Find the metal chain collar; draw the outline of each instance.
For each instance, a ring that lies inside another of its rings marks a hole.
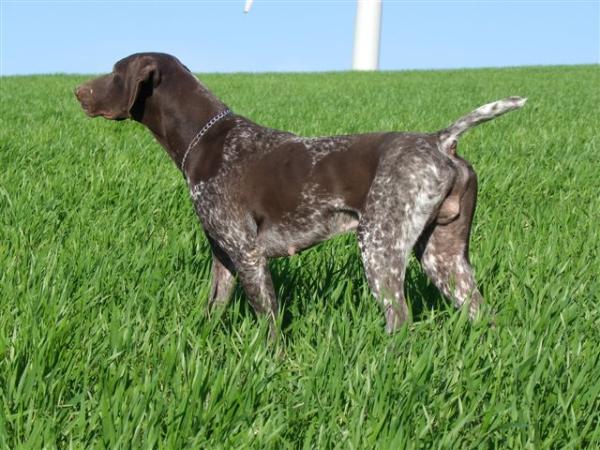
[[[226,116],[231,113],[231,109],[226,109],[211,118],[199,131],[194,137],[189,144],[183,157],[181,164],[181,169],[185,174],[185,164],[186,160],[189,155],[190,151],[197,145],[200,140],[209,130],[213,125]]]

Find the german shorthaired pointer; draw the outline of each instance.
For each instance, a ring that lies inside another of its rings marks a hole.
[[[385,315],[387,332],[392,332],[408,319],[409,314],[403,290],[407,260],[413,247],[422,267],[433,283],[459,307],[467,303],[470,316],[475,316],[482,301],[468,257],[469,237],[476,202],[477,180],[471,165],[456,154],[457,138],[476,125],[523,106],[526,98],[511,97],[482,106],[441,131],[430,133],[381,132],[357,135],[306,138],[260,126],[232,112],[215,96],[175,57],[158,53],[139,53],[116,62],[112,73],[87,82],[76,88],[75,94],[87,114],[113,120],[132,119],[145,125],[165,149],[186,178],[193,203],[212,249],[212,287],[208,307],[226,304],[237,275],[256,313],[268,315],[273,336],[278,306],[268,266],[268,258],[292,255],[340,233],[356,230],[367,280]]]

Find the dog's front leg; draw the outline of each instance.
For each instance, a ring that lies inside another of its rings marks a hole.
[[[228,303],[236,283],[234,264],[227,254],[222,250],[210,236],[207,236],[212,254],[211,281],[211,289],[208,301],[208,309],[209,313],[216,309],[222,309]]]
[[[276,338],[277,334],[275,321],[278,313],[278,306],[268,265],[268,261],[266,257],[254,249],[236,258],[235,265],[241,283],[245,291],[246,295],[254,310],[257,316],[266,315],[269,321],[270,335],[272,339]]]
[[[208,300],[208,309],[209,313],[215,310],[221,310],[227,305],[235,287],[235,275],[233,269],[232,263],[223,255],[213,250],[212,258],[211,279],[211,287],[210,296]]]

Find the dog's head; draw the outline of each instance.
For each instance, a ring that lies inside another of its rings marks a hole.
[[[115,64],[112,73],[87,81],[75,89],[75,94],[85,112],[91,117],[101,116],[107,119],[120,120],[131,118],[138,120],[143,116],[145,100],[149,98],[158,87],[165,72],[173,69],[173,65],[186,69],[176,58],[169,55],[157,53],[139,53],[128,56]]]

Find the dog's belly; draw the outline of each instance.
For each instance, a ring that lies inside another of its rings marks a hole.
[[[263,249],[265,255],[271,257],[290,256],[339,234],[355,230],[358,225],[358,215],[351,211],[338,210],[334,211],[300,211],[296,214],[290,215],[280,222],[265,225],[259,230],[258,237],[259,246]]]

